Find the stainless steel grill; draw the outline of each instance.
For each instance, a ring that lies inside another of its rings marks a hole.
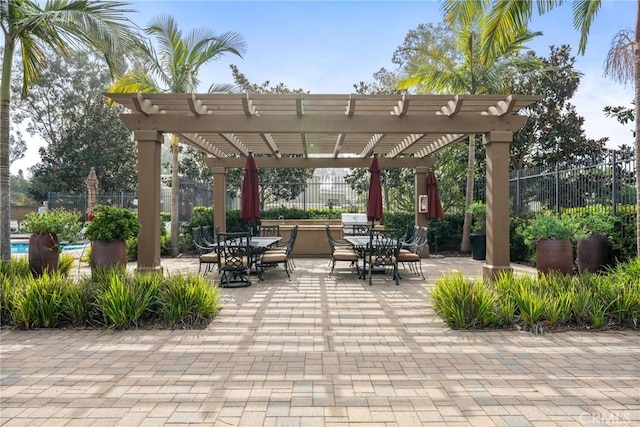
[[[342,219],[343,235],[354,235],[354,226],[367,226],[368,222],[367,215],[358,213],[341,213]]]

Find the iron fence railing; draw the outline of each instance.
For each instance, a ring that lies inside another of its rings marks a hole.
[[[599,209],[608,206],[615,215],[620,205],[636,205],[635,181],[636,177],[634,158],[629,155],[624,156],[612,150],[597,162],[571,166],[557,165],[519,170],[510,174],[510,196],[512,215],[518,216],[543,210],[560,212],[565,208]],[[315,175],[307,181],[306,188],[289,201],[279,196],[291,184],[284,182],[261,183],[262,209],[286,207],[305,210],[325,207],[344,208],[354,212],[365,212],[367,192],[354,190],[340,175],[321,176]],[[213,206],[213,189],[211,185],[181,179],[179,195],[180,222],[186,221],[191,217],[194,206]],[[63,207],[84,212],[87,206],[86,194],[49,193],[49,207]],[[137,208],[137,193],[120,192],[112,194],[98,193],[98,203],[130,209]],[[161,192],[161,210],[167,212],[171,211],[171,189],[165,187]],[[478,177],[475,184],[475,200],[485,200],[485,177]],[[227,209],[240,209],[240,200],[236,191],[227,191]],[[389,210],[401,210],[390,201]],[[463,182],[459,188],[464,188]],[[456,211],[461,212],[460,206]]]
[[[559,213],[566,208],[573,208],[589,210],[608,209],[615,215],[621,205],[636,205],[636,193],[635,182],[636,178],[634,157],[627,155],[623,155],[616,151],[610,151],[598,161],[579,165],[554,165],[518,170],[510,173],[510,198],[512,215],[519,216],[529,213],[549,210]],[[474,191],[475,200],[485,200],[485,181],[483,177],[476,180]]]

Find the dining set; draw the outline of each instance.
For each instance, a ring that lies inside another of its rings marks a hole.
[[[289,278],[291,270],[295,267],[293,256],[293,250],[297,234],[297,226],[293,226],[289,239],[283,243],[278,225],[263,225],[257,227],[257,234],[254,235],[253,230],[244,232],[220,232],[217,228],[212,234],[210,226],[197,226],[192,229],[192,236],[199,258],[199,274],[205,265],[204,275],[216,269],[220,273],[220,287],[243,287],[252,285],[251,276],[256,274],[259,280],[263,280],[263,276],[267,270],[281,264],[283,265]]]
[[[342,239],[336,239],[332,236],[330,228],[326,223],[325,229],[331,253],[330,263],[331,267],[330,275],[334,273],[336,262],[341,261],[347,261],[356,271],[360,279],[368,279],[370,286],[373,282],[373,275],[379,273],[389,273],[397,286],[402,277],[399,271],[399,265],[409,265],[410,270],[424,279],[421,262],[422,255],[427,244],[427,228],[422,226],[414,226],[412,236],[402,235],[397,229],[377,229],[373,226],[369,227],[357,226],[357,231],[354,227],[353,233],[345,234]]]

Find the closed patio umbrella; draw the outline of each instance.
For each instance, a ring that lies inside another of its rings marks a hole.
[[[86,183],[88,196],[87,201],[87,210],[85,214],[85,219],[89,221],[93,219],[95,215],[93,210],[97,203],[98,179],[94,167],[92,167],[85,182]]]
[[[241,206],[240,219],[247,221],[258,220],[260,217],[260,206],[259,185],[258,170],[251,151],[249,153],[245,166],[244,176],[242,188],[241,201]]]
[[[372,221],[372,229],[374,221],[378,221],[382,219],[383,215],[382,192],[380,174],[381,171],[379,165],[377,154],[374,154],[369,170],[371,174],[368,197],[367,212],[367,219]]]
[[[427,186],[426,190],[427,194],[428,209],[427,213],[427,217],[430,219],[443,218],[444,216],[442,207],[437,183],[437,179],[434,172],[431,169],[427,174],[426,180]]]

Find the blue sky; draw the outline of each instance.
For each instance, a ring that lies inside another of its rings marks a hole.
[[[402,43],[407,32],[422,23],[442,21],[438,2],[432,1],[157,1],[132,1],[132,8],[138,11],[130,17],[138,25],[145,26],[154,15],[162,13],[173,15],[185,33],[194,28],[208,27],[219,33],[234,31],[243,35],[248,46],[244,58],[226,57],[209,65],[200,72],[203,92],[212,83],[232,83],[229,64],[236,64],[251,82],[259,83],[268,80],[275,84],[281,82],[292,88],[302,88],[313,93],[352,93],[354,83],[373,80],[372,74],[382,67],[394,69],[391,59],[394,51]],[[535,17],[529,28],[545,34],[528,45],[540,55],[548,55],[548,45],[570,44],[577,59],[576,68],[584,74],[580,88],[574,100],[579,114],[585,117],[585,129],[588,137],[597,138],[608,136],[612,148],[624,143],[633,144],[631,126],[623,126],[601,113],[604,105],[629,105],[633,97],[633,87],[621,85],[603,77],[603,64],[612,38],[618,30],[633,28],[638,3],[631,0],[604,0],[603,5],[591,29],[586,55],[577,57],[578,33],[572,27],[571,4],[566,4],[541,17]],[[37,144],[31,144],[27,158],[12,166],[12,172],[29,167],[38,161]]]

